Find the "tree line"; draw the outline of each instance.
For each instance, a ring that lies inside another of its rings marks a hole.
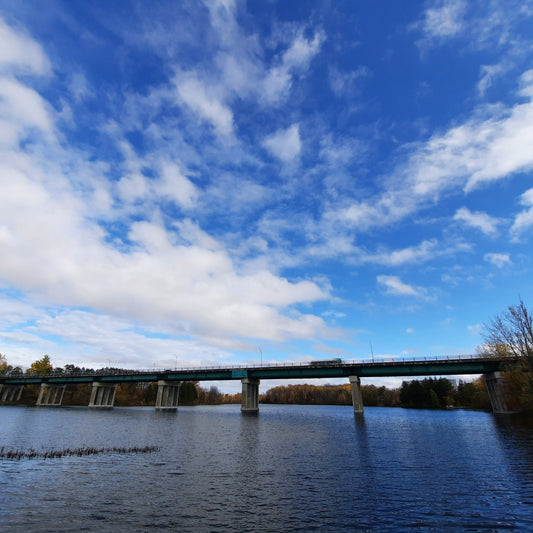
[[[472,382],[465,382],[461,381],[456,385],[454,381],[444,378],[428,378],[421,380],[403,381],[401,387],[391,389],[384,386],[368,385],[360,386],[364,406],[420,408],[436,409],[451,408],[490,409],[490,402],[482,378]],[[307,385],[295,385],[279,386],[271,389],[261,396],[262,403],[344,405],[352,405],[351,389],[349,384],[343,385],[327,385],[323,386]]]

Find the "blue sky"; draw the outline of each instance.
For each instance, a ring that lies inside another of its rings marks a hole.
[[[520,298],[532,306],[533,182],[533,2],[511,0],[399,2],[334,1],[92,2],[0,2],[0,350],[11,364],[26,366],[47,352],[55,365],[118,366],[135,368],[250,363],[264,362],[303,361],[339,356],[349,360],[376,357],[418,357],[473,353],[480,343],[482,324]]]

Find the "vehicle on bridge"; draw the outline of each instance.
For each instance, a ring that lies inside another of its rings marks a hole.
[[[338,364],[342,364],[344,362],[343,359],[339,358],[334,358],[330,359],[324,360],[311,361],[310,366],[314,367],[329,366]]]

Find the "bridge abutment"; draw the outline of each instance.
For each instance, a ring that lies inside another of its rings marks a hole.
[[[0,384],[0,403],[11,402],[15,402],[19,400],[21,396],[24,385],[18,385]]]
[[[241,414],[257,414],[259,410],[259,386],[260,380],[252,378],[243,378],[241,381],[242,385],[241,408]]]
[[[162,380],[158,382],[158,387],[155,408],[157,410],[172,411],[176,411],[178,407],[179,393],[181,382],[175,382]]]
[[[93,382],[93,386],[90,399],[89,407],[94,408],[113,408],[116,394],[117,384],[104,383],[98,382]]]
[[[356,413],[364,413],[364,408],[361,390],[361,384],[359,376],[349,376],[351,388],[352,399],[354,411]]]
[[[37,401],[35,406],[47,406],[52,407],[61,406],[66,386],[67,385],[55,385],[46,383],[42,383]]]
[[[483,375],[493,412],[496,414],[509,414],[519,412],[515,409],[511,408],[506,400],[504,392],[504,379],[501,372],[491,372],[491,373]]]

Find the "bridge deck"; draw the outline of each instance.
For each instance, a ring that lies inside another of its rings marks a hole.
[[[48,383],[53,384],[68,384],[102,382],[106,383],[173,381],[204,381],[237,380],[248,378],[263,380],[273,379],[332,378],[355,376],[363,378],[370,377],[398,377],[448,375],[484,374],[500,370],[507,364],[516,360],[508,358],[491,358],[474,356],[442,358],[401,360],[357,361],[322,364],[305,363],[256,365],[169,370],[109,371],[103,370],[92,373],[34,375],[30,374],[0,375],[0,384],[13,384],[11,385]]]

